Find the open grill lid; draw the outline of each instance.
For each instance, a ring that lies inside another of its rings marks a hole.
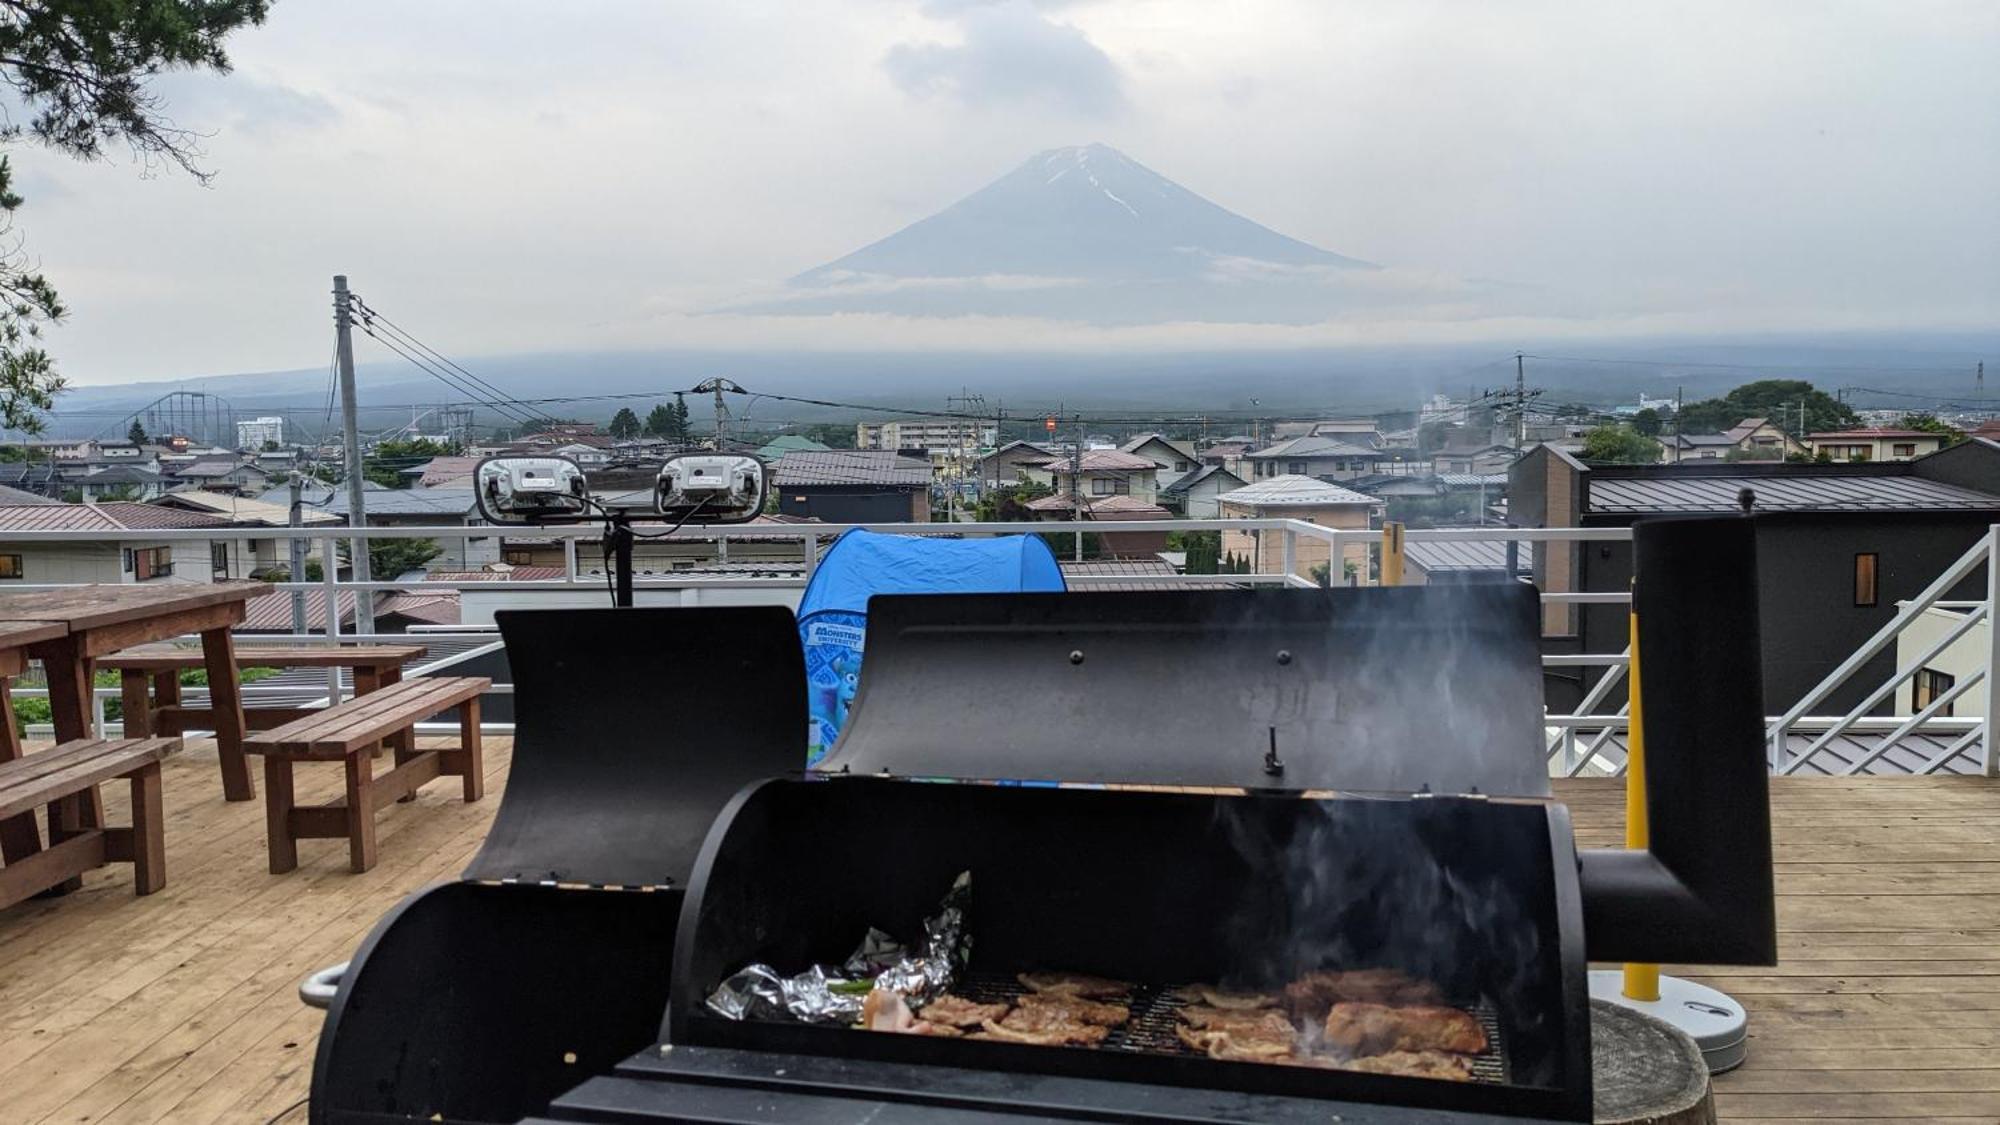
[[[907,777],[1546,797],[1550,790],[1541,735],[1542,689],[1535,591],[1524,584],[1414,588],[1194,590],[1051,594],[877,596],[870,602],[864,670],[852,717],[819,772]]]

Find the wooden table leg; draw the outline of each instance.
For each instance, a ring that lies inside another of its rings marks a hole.
[[[148,690],[150,673],[135,669],[124,669],[121,674],[121,699],[124,736],[128,738],[141,738],[151,736],[153,728]]]
[[[169,669],[153,673],[153,699],[154,707],[178,706],[182,703],[181,696],[179,671]]]
[[[265,755],[264,760],[267,812],[267,838],[269,854],[269,871],[273,874],[282,874],[295,869],[298,864],[296,838],[291,830],[290,814],[294,806],[293,763],[289,758],[276,755]]]
[[[11,865],[41,851],[40,832],[31,811],[0,821],[0,861]],[[0,677],[0,762],[17,760],[23,752],[12,706],[8,680]]]
[[[460,709],[460,734],[465,772],[463,776],[463,798],[467,803],[481,799],[484,789],[480,699],[476,696],[464,703]]]
[[[61,743],[92,737],[92,663],[84,657],[79,637],[74,634],[41,645],[37,652],[44,665],[55,737]],[[86,827],[101,827],[104,821],[101,793],[94,784],[84,792],[48,806],[50,846]],[[82,888],[80,875],[61,882],[45,893],[53,895],[66,894]]]
[[[131,816],[135,891],[139,896],[153,893],[165,886],[164,821],[160,764],[154,761],[131,776]]]
[[[201,634],[209,683],[210,705],[220,760],[225,798],[230,801],[247,801],[255,798],[254,785],[243,749],[243,736],[246,728],[232,634],[227,627],[206,630]]]
[[[372,783],[373,762],[371,755],[364,750],[345,755],[346,791],[351,868],[356,873],[367,872],[376,862],[375,812]]]
[[[358,698],[376,691],[380,685],[376,670],[371,667],[356,666],[350,668],[354,697]],[[385,740],[368,747],[366,751],[370,756],[379,758],[387,746],[394,745],[393,740]],[[396,756],[396,763],[400,765],[403,759],[400,753]]]

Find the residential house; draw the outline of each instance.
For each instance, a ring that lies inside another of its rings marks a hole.
[[[161,474],[135,464],[119,464],[97,468],[83,475],[67,479],[63,485],[65,497],[88,501],[105,499],[145,501],[161,495],[172,482]]]
[[[363,505],[368,527],[484,527],[484,522],[478,511],[473,487],[399,490],[364,490]],[[434,540],[441,551],[428,566],[432,569],[457,571],[474,570],[501,561],[499,539],[488,536],[469,538],[452,537]],[[345,486],[324,487],[313,499],[315,507],[351,524],[348,496]]]
[[[1767,712],[1778,714],[1800,699],[1895,615],[1896,604],[1923,589],[2000,519],[2000,444],[1975,439],[1915,460],[1828,465],[1751,462],[1641,466],[1587,465],[1549,447],[1536,448],[1514,466],[1509,487],[1509,523],[1525,527],[1624,527],[1647,517],[1738,512],[1747,498],[1756,517],[1763,689]],[[1546,593],[1624,593],[1633,579],[1629,542],[1548,542],[1533,545],[1534,583]],[[1623,605],[1547,604],[1542,627],[1553,649],[1597,653],[1621,651],[1627,640],[1627,611]],[[1894,653],[1883,652],[1821,704],[1819,713],[1843,714],[1894,671]],[[1568,706],[1588,685],[1559,676],[1550,682],[1551,706]],[[1958,600],[1985,596],[1983,571],[1946,596]]]
[[[805,517],[833,523],[879,523],[930,522],[931,467],[926,461],[905,457],[888,450],[793,451],[780,459],[772,469],[773,487],[778,495],[778,511],[785,515]]]
[[[1200,448],[1198,452],[1203,463],[1216,465],[1226,469],[1239,478],[1248,481],[1253,472],[1244,459],[1245,455],[1256,446],[1255,439],[1239,435],[1218,439]]]
[[[1808,453],[1808,448],[1765,417],[1747,418],[1720,434],[1683,434],[1664,439],[1666,459],[1673,462],[1693,460],[1764,460],[1781,461],[1787,455]]]
[[[1328,528],[1368,529],[1382,509],[1382,500],[1308,476],[1289,474],[1254,482],[1218,498],[1222,519],[1299,519]],[[1363,577],[1369,560],[1366,546],[1358,545],[1343,550],[1341,559],[1334,560],[1330,544],[1314,536],[1295,536],[1292,574],[1313,578],[1317,569],[1322,569],[1332,584],[1343,584],[1349,565]],[[1256,573],[1283,573],[1285,536],[1281,532],[1257,530],[1223,531],[1221,551],[1251,560]]]
[[[475,469],[482,458],[474,456],[438,456],[421,465],[402,470],[398,475],[410,479],[412,487],[419,488],[449,487],[454,488],[473,488]]]
[[[1944,447],[1946,435],[1929,431],[1895,428],[1861,428],[1850,430],[1808,434],[1807,441],[1814,458],[1825,456],[1836,462],[1903,461],[1936,452]]]
[[[1167,509],[1129,495],[1110,495],[1088,498],[1058,493],[1030,501],[1025,506],[1039,518],[1048,520],[1153,521],[1170,519],[1173,515]],[[1168,531],[1133,531],[1097,531],[1098,556],[1125,559],[1150,559],[1167,548]]]
[[[1952,640],[1946,634],[1958,629],[1975,606],[1963,602],[1950,605],[1934,605],[1914,617],[1896,640],[1896,667],[1918,666],[1916,672],[1896,690],[1894,714],[1906,717],[1931,708],[1934,718],[1986,718],[1988,690],[1984,678],[1992,645],[1991,622],[1983,617]],[[1884,772],[1920,773],[1924,755],[1903,743],[1890,755],[1903,754],[1906,759],[1884,762]],[[1915,770],[1907,757],[1917,758]]]
[[[59,498],[60,486],[60,474],[55,464],[45,460],[36,461],[0,462],[0,486],[21,491],[55,500]]]
[[[1155,479],[1157,488],[1163,490],[1185,475],[1200,467],[1200,463],[1193,450],[1185,443],[1173,441],[1157,433],[1148,433],[1132,438],[1119,447],[1121,452],[1146,457],[1153,461],[1158,468]]]
[[[254,459],[230,458],[201,458],[175,471],[173,477],[181,486],[215,492],[226,492],[255,496],[269,488],[273,480],[273,473],[259,466]]]
[[[1218,465],[1203,464],[1191,472],[1183,475],[1159,491],[1158,502],[1189,519],[1215,519],[1220,517],[1219,497],[1247,484],[1242,478]]]
[[[787,453],[807,451],[811,452],[828,451],[831,447],[804,435],[784,434],[773,438],[757,449],[755,455],[761,460],[767,463],[775,462]]]
[[[156,506],[200,513],[220,518],[237,527],[285,527],[290,525],[289,503],[189,489],[164,494],[151,502]],[[290,549],[285,539],[237,539],[229,545],[230,556],[225,568],[218,558],[217,574],[226,570],[229,577],[261,577],[269,573],[290,568]],[[301,526],[340,525],[345,521],[329,512],[301,504]],[[308,543],[308,552],[317,551],[317,543]]]
[[[1346,480],[1370,474],[1384,458],[1379,449],[1337,437],[1304,436],[1283,440],[1261,449],[1246,452],[1243,457],[1250,467],[1250,476],[1254,481],[1289,475],[1314,477],[1331,480]]]
[[[1436,474],[1476,474],[1480,475],[1504,473],[1521,452],[1510,445],[1482,440],[1476,437],[1464,444],[1450,444],[1432,455],[1430,471]]]
[[[1024,477],[1034,483],[1052,488],[1057,495],[1076,494],[1088,499],[1117,495],[1130,496],[1147,504],[1156,503],[1158,466],[1152,458],[1110,449],[1085,449],[1079,453],[1054,455],[1023,467]]]
[[[1403,585],[1455,584],[1518,581],[1527,574],[1529,553],[1517,548],[1510,559],[1509,544],[1491,540],[1473,541],[1437,541],[1406,539],[1404,548],[1405,564]]]
[[[227,527],[229,522],[212,516],[133,502],[120,501],[97,504],[41,503],[0,506],[0,588],[8,582],[36,584],[94,583],[129,583],[153,581],[208,582],[228,571],[229,555],[223,541],[165,541],[148,533],[172,529]],[[88,531],[102,536],[88,541],[29,539],[18,534],[38,531]]]
[[[549,455],[569,458],[586,471],[609,464],[613,461],[612,447],[609,438],[600,442],[589,440],[574,440],[554,447],[547,451]]]
[[[1023,469],[1028,465],[1045,461],[1056,455],[1054,450],[1044,446],[1018,440],[1008,442],[978,460],[978,478],[985,488],[1007,487],[1020,483]]]

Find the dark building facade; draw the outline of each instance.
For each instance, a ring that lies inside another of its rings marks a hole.
[[[773,468],[773,486],[778,494],[778,510],[781,514],[835,523],[884,523],[929,522],[931,470],[929,460],[902,456],[893,451],[833,450],[789,452]]]
[[[2000,520],[2000,445],[1977,439],[1914,461],[1833,465],[1732,462],[1650,466],[1588,465],[1544,446],[1524,456],[1511,473],[1509,523],[1526,527],[1622,527],[1643,519],[1738,511],[1747,488],[1757,526],[1761,643],[1766,710],[1779,714],[1801,699],[1896,614],[1898,602],[1918,595]],[[1536,543],[1532,552],[1534,581],[1546,592],[1616,592],[1628,590],[1633,579],[1630,544],[1608,542]],[[1551,651],[1615,653],[1626,645],[1629,621],[1625,605],[1549,605],[1544,607],[1544,638]],[[1817,713],[1845,713],[1895,672],[1893,645],[1813,709]],[[1552,669],[1547,688],[1551,707],[1572,706],[1595,679],[1594,669]],[[1983,571],[1947,595],[1953,598],[1984,598]],[[1622,690],[1608,700],[1605,710],[1623,701]]]

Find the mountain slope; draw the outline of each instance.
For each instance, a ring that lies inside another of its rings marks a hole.
[[[1216,259],[1241,258],[1287,266],[1365,267],[1369,265],[1289,238],[1216,205],[1103,144],[1040,152],[1009,174],[946,209],[852,253],[794,278],[795,285],[825,284],[858,274],[905,278],[1008,276],[1063,278],[1154,279],[1201,276]]]
[[[1187,321],[1309,323],[1355,308],[1379,267],[1290,238],[1225,209],[1100,143],[1040,152],[1005,176],[938,213],[844,256],[793,277],[778,295],[738,304],[721,311],[802,315],[866,312],[921,316],[1018,316],[1117,324]]]

